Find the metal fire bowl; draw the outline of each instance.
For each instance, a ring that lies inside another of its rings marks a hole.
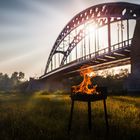
[[[97,87],[96,90],[96,92],[91,94],[83,93],[74,93],[72,92],[70,97],[71,97],[72,100],[83,101],[93,101],[102,100],[107,98],[107,87]]]

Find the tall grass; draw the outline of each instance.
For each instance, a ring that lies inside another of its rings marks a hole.
[[[31,95],[25,95],[18,93],[5,94],[1,93],[0,96],[0,140],[55,140],[59,139],[63,140],[87,140],[91,139],[98,140],[102,140],[106,139],[113,140],[140,140],[140,97],[120,96],[112,96],[108,97],[107,102],[108,117],[109,121],[110,131],[107,139],[106,134],[105,122],[104,118],[103,105],[102,101],[94,102],[92,104],[92,128],[91,133],[88,129],[87,110],[87,103],[77,102],[75,105],[73,117],[72,128],[71,132],[68,136],[67,132],[69,116],[70,108],[71,103],[68,95],[52,94],[42,94],[40,91]]]

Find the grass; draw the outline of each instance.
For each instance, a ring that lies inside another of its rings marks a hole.
[[[90,133],[88,129],[87,110],[87,103],[77,102],[75,105],[73,117],[72,129],[70,134],[68,136],[67,132],[69,116],[70,108],[71,103],[68,95],[56,94],[51,95],[51,94],[46,95],[39,92],[29,95],[14,93],[0,93],[0,140],[55,140],[59,139],[63,140],[91,140],[89,139],[100,140],[108,139],[111,140],[140,140],[140,97],[120,96],[112,96],[108,97],[107,102],[107,108],[109,121],[110,131],[107,139],[106,134],[104,115],[103,109],[103,105],[102,101],[92,103],[92,125],[93,127]]]

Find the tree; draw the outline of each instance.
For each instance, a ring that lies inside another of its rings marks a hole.
[[[7,74],[0,73],[0,90],[6,91],[9,90],[16,89],[21,85],[19,84],[24,83],[20,80],[24,79],[25,74],[22,72],[13,72],[10,78]]]
[[[13,74],[12,72],[11,78],[13,87],[14,86],[16,86],[18,82],[18,72],[14,72]]]
[[[24,79],[25,75],[23,72],[19,72],[18,80],[19,79],[20,80]]]
[[[12,72],[11,79],[18,79],[18,72],[14,72],[13,74]]]

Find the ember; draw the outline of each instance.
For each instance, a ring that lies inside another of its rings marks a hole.
[[[72,92],[77,93],[81,93],[92,94],[96,94],[99,92],[96,92],[96,89],[97,85],[91,87],[92,84],[91,79],[92,78],[96,77],[96,75],[93,69],[94,68],[89,67],[89,65],[85,65],[81,67],[80,70],[80,74],[83,78],[83,80],[80,84],[76,86],[72,86]],[[90,87],[92,88],[89,88]]]

